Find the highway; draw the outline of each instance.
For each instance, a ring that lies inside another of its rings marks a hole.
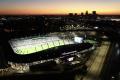
[[[110,42],[104,41],[103,41],[100,47],[97,47],[96,50],[95,50],[86,64],[88,66],[87,73],[88,74],[84,75],[79,74],[75,76],[75,80],[100,80],[99,76],[101,72],[103,66],[107,53],[110,46]]]

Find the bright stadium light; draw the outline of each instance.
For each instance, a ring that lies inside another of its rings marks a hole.
[[[97,25],[96,27],[95,25],[94,29],[98,29]]]
[[[74,41],[77,43],[82,43],[83,42],[83,38],[81,37],[74,37]]]
[[[70,57],[69,59],[68,57],[68,61],[73,61],[74,57]]]

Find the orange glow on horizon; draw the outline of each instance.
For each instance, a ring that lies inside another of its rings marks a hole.
[[[78,10],[74,10],[64,9],[58,10],[60,9],[50,9],[40,10],[36,10],[32,9],[34,10],[30,9],[32,10],[24,9],[22,10],[9,10],[5,11],[7,10],[2,10],[0,11],[0,15],[18,15],[22,14],[33,15],[37,15],[41,14],[39,15],[46,14],[63,14],[74,13],[81,14],[81,12],[85,13],[87,11],[85,10],[81,10],[83,11]],[[111,15],[113,14],[114,15],[120,15],[120,11],[118,12],[119,11],[114,11],[106,10],[108,11],[94,10],[87,10],[90,14],[92,11],[96,11],[98,15],[99,14],[105,14],[108,15],[106,14]]]
[[[116,3],[118,2],[107,3],[109,2],[81,2],[83,3],[77,2],[69,2],[65,3],[67,2],[62,3],[64,2],[57,3],[53,2],[55,3],[47,3],[49,2],[43,3],[34,2],[24,3],[11,3],[5,2],[7,3],[0,3],[0,15],[11,15],[18,14],[16,15],[25,14],[31,15],[34,14],[32,15],[37,14],[35,15],[44,14],[61,14],[76,13],[81,14],[79,13],[84,12],[85,14],[86,10],[89,11],[90,14],[92,11],[96,11],[99,14],[109,14],[120,15],[120,2]]]

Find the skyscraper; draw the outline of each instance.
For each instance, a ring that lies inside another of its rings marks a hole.
[[[81,12],[81,16],[85,15],[83,14],[85,13]]]
[[[88,15],[88,11],[86,11],[85,15]]]
[[[95,15],[96,15],[96,11],[92,11],[92,14]]]

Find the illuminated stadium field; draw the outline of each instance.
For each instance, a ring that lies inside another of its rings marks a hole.
[[[45,37],[35,36],[37,37],[28,37],[24,38],[14,39],[10,40],[9,42],[13,50],[16,54],[23,55],[29,54],[37,52],[50,48],[58,46],[70,44],[74,44],[74,41],[73,41],[69,39],[60,39],[59,37],[55,36],[47,37],[49,36]]]
[[[94,40],[92,40],[87,39],[83,41],[86,43],[96,44],[98,42]]]

